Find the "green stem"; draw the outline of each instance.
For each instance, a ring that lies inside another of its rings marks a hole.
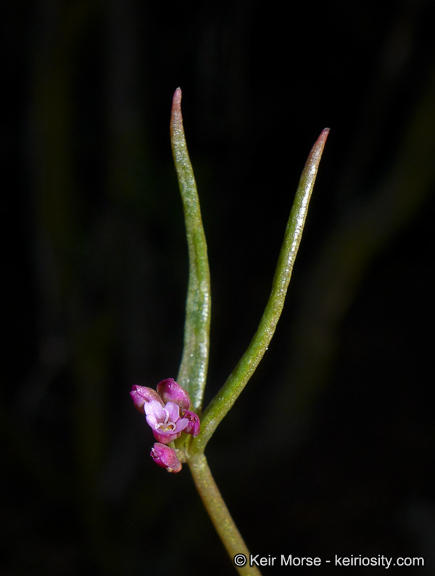
[[[207,460],[204,454],[199,454],[188,461],[195,484],[205,507],[232,561],[237,554],[243,554],[247,560],[247,565],[243,567],[239,567],[235,566],[239,574],[246,576],[262,576],[257,567],[249,567],[249,561],[250,555],[247,547],[232,518],[211,473]]]
[[[318,168],[329,129],[324,129],[319,137],[310,153],[301,176],[288,222],[272,285],[271,293],[265,310],[256,333],[243,356],[223,386],[208,406],[201,420],[201,433],[192,443],[191,454],[202,453],[207,443],[221,421],[231,408],[254,372],[268,347],[281,314],[308,211],[309,202],[316,178]]]

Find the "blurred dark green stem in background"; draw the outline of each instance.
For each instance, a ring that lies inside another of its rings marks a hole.
[[[60,6],[56,33],[45,37],[35,56],[37,72],[34,85],[33,117],[39,146],[37,153],[39,162],[35,163],[37,202],[38,247],[40,251],[41,264],[40,269],[42,322],[49,335],[57,332],[60,316],[65,324],[69,340],[69,353],[75,382],[73,402],[73,434],[75,449],[74,455],[77,490],[75,496],[91,541],[100,561],[105,562],[104,547],[108,540],[103,502],[98,495],[99,474],[104,460],[107,427],[105,395],[108,362],[107,345],[111,338],[109,312],[102,309],[91,319],[85,312],[83,284],[80,279],[79,264],[83,257],[82,198],[74,164],[74,106],[73,89],[79,48],[98,4],[91,2]]]

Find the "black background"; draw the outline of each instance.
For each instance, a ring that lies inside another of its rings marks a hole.
[[[183,218],[169,141],[170,104],[175,87],[182,86],[186,135],[198,185],[209,250],[212,285],[211,354],[206,404],[221,386],[250,341],[266,303],[285,225],[298,179],[311,147],[325,125],[331,129],[319,172],[306,227],[282,319],[263,363],[207,448],[210,466],[251,552],[269,555],[424,556],[425,568],[402,568],[408,575],[433,574],[435,548],[433,342],[434,308],[433,238],[435,171],[435,9],[431,0],[283,3],[237,0],[230,2],[48,1],[7,3],[2,25],[2,223],[3,276],[0,420],[2,436],[2,524],[5,529],[0,565],[4,575],[154,575],[235,574],[194,489],[187,466],[176,476],[155,467],[148,455],[152,441],[150,431],[131,404],[128,393],[133,383],[155,386],[161,379],[176,376],[181,355],[187,268]],[[384,568],[346,568],[354,573],[384,574]],[[323,564],[315,573],[336,574],[337,568]]]

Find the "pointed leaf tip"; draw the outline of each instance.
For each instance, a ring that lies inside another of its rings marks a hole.
[[[307,177],[310,181],[309,187],[310,189],[310,195],[312,190],[320,161],[329,132],[329,127],[322,130],[320,135],[316,141],[309,155],[303,172],[301,176],[301,181],[308,185]]]
[[[176,141],[180,142],[184,141],[184,137],[183,120],[181,108],[181,102],[182,92],[180,88],[177,88],[174,93],[173,97],[171,115],[170,129],[171,141],[174,153],[175,154],[174,146],[176,145]]]
[[[322,151],[324,146],[330,131],[330,129],[328,128],[324,128],[321,133],[316,143],[316,144],[320,144],[322,148]]]
[[[181,106],[181,104],[182,92],[180,87],[179,87],[175,90],[173,98],[173,108],[180,108]]]

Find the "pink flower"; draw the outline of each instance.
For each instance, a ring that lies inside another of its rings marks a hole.
[[[130,393],[134,404],[138,411],[145,414],[146,420],[151,429],[156,440],[151,455],[157,464],[175,473],[182,469],[174,450],[166,445],[180,437],[183,431],[196,437],[200,431],[200,419],[196,413],[189,410],[191,403],[189,395],[173,378],[162,380],[157,386],[157,391],[147,387],[134,385]]]
[[[151,450],[151,456],[156,464],[164,468],[169,472],[177,473],[181,470],[182,466],[177,457],[175,450],[163,444],[156,442]]]
[[[153,400],[145,403],[145,407],[146,421],[152,429],[155,439],[164,444],[167,444],[180,436],[182,431],[190,424],[188,418],[180,418],[180,409],[178,405],[173,402],[168,402],[163,406],[157,401]]]

